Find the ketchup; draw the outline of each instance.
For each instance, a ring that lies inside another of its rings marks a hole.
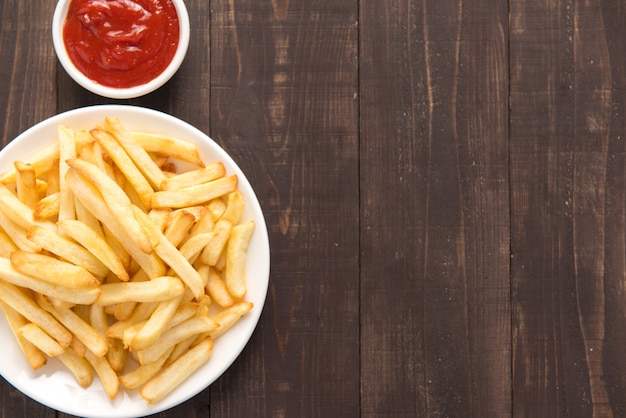
[[[144,84],[155,78],[164,71],[175,55],[179,38],[179,25],[177,12],[171,0],[71,0],[63,32],[64,42],[71,60],[80,71],[95,82],[108,87],[123,88]]]

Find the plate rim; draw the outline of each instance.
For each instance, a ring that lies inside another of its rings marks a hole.
[[[256,296],[253,310],[244,318],[247,326],[240,330],[239,345],[228,357],[228,362],[220,363],[210,377],[202,380],[202,384],[175,397],[172,397],[183,385],[158,403],[152,405],[142,400],[144,408],[128,411],[123,408],[112,408],[102,411],[77,409],[72,406],[68,408],[60,402],[50,401],[50,397],[42,396],[34,389],[29,388],[20,380],[5,375],[5,371],[0,366],[0,375],[9,384],[31,399],[47,407],[63,413],[96,418],[102,417],[119,418],[136,417],[138,413],[149,415],[165,411],[186,402],[210,386],[228,370],[248,345],[258,325],[266,301],[270,277],[270,259],[271,249],[265,216],[257,195],[245,174],[230,154],[219,144],[208,135],[185,120],[159,110],[135,105],[123,104],[97,104],[66,110],[35,123],[12,139],[0,150],[0,172],[8,169],[5,155],[17,152],[21,141],[41,130],[49,129],[72,117],[87,116],[94,118],[98,116],[102,119],[106,115],[122,113],[129,113],[128,119],[119,118],[123,125],[134,125],[130,119],[139,115],[145,118],[158,118],[162,123],[181,126],[194,135],[190,140],[195,143],[202,142],[207,144],[207,148],[200,153],[219,154],[220,160],[224,159],[227,169],[235,171],[239,179],[238,188],[248,195],[247,210],[256,215],[254,218],[257,223],[253,237],[260,246],[261,262],[257,269],[255,264],[255,276],[262,279],[260,291]],[[4,315],[0,314],[0,329],[8,327]],[[119,396],[128,397],[127,392],[121,387]],[[205,365],[193,375],[196,375],[209,366]],[[28,370],[24,372],[37,374],[37,371]],[[50,377],[37,376],[38,379],[49,379]],[[96,376],[92,385],[99,383]],[[11,333],[12,344],[17,345]],[[47,143],[54,142],[51,138]],[[45,145],[38,147],[42,150]],[[139,128],[128,128],[134,130]]]

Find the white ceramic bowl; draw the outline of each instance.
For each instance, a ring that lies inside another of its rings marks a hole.
[[[125,99],[139,97],[152,92],[162,86],[177,72],[183,61],[188,49],[190,34],[190,24],[187,10],[183,0],[172,0],[177,11],[179,23],[179,40],[177,49],[172,60],[166,69],[158,76],[145,84],[127,88],[116,88],[105,86],[94,81],[81,72],[72,62],[65,47],[63,36],[63,28],[71,0],[59,0],[54,11],[52,23],[52,35],[54,48],[59,61],[71,78],[84,88],[94,93],[104,97],[116,99]]]
[[[0,152],[0,173],[12,167],[15,160],[27,161],[38,151],[56,140],[57,124],[63,124],[76,129],[87,129],[102,123],[104,116],[118,117],[127,129],[157,132],[187,139],[197,145],[204,161],[222,161],[228,173],[237,174],[239,190],[244,194],[245,206],[242,220],[255,219],[256,227],[248,249],[246,265],[248,290],[245,299],[254,303],[254,308],[226,333],[215,340],[211,359],[185,382],[160,402],[154,405],[147,404],[136,391],[121,390],[115,400],[110,402],[97,377],[88,389],[81,388],[63,365],[53,358],[42,368],[33,372],[14,338],[4,316],[0,310],[0,375],[21,392],[40,403],[54,409],[75,416],[113,418],[146,416],[169,409],[191,398],[214,382],[236,359],[248,342],[259,320],[264,304],[269,283],[270,255],[268,235],[262,211],[254,191],[244,174],[229,155],[216,143],[196,128],[172,116],[156,111],[139,107],[122,105],[102,105],[76,109],[57,115],[38,124],[19,135]]]

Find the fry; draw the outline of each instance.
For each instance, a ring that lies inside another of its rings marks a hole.
[[[101,306],[105,306],[120,303],[132,301],[137,302],[157,302],[169,299],[183,294],[185,289],[182,283],[178,278],[169,276],[162,276],[146,282],[125,282],[105,284],[100,286],[101,293],[96,303]]]
[[[47,362],[47,357],[41,350],[21,335],[18,331],[19,328],[29,323],[23,316],[5,303],[0,303],[0,307],[5,314],[8,324],[16,338],[17,342],[33,370],[36,370],[44,366]]]
[[[50,252],[69,262],[82,267],[94,275],[101,278],[107,275],[108,269],[101,261],[85,248],[47,228],[37,226],[33,226],[29,231],[27,237],[41,247]],[[72,221],[81,225],[84,225],[80,222]]]
[[[44,296],[36,295],[36,300],[41,307],[52,315],[63,325],[74,334],[74,336],[84,344],[86,348],[99,357],[104,356],[108,350],[108,345],[106,340],[90,325],[69,308],[55,308],[50,302],[46,300]]]
[[[148,181],[136,166],[126,152],[109,132],[101,129],[94,129],[89,132],[95,137],[123,174],[139,195],[146,208],[150,207],[151,200],[154,190]]]
[[[204,285],[202,280],[198,273],[172,243],[167,239],[163,233],[152,225],[148,215],[136,209],[135,214],[137,218],[144,226],[152,241],[156,241],[157,243],[154,249],[159,257],[172,268],[189,288],[196,298],[200,298],[204,292]]]
[[[44,220],[58,216],[60,207],[60,192],[56,192],[48,195],[37,202],[34,209],[34,220],[39,221]]]
[[[240,318],[246,315],[253,307],[253,303],[245,301],[240,301],[225,309],[224,309],[211,318],[219,324],[219,327],[210,333],[211,338],[215,339],[222,335],[236,324]]]
[[[59,212],[58,216],[60,220],[67,219],[74,219],[75,217],[74,198],[71,191],[67,186],[64,178],[68,168],[66,161],[76,157],[76,147],[75,134],[73,130],[63,125],[59,125],[57,131],[59,147],[59,190],[60,194],[59,199]]]
[[[128,273],[122,261],[104,238],[99,235],[82,222],[73,220],[65,220],[58,223],[59,228],[66,234],[78,242],[92,254],[105,266],[115,274],[121,281],[128,281],[129,277]]]
[[[73,338],[72,334],[66,329],[51,315],[40,307],[29,297],[21,290],[15,286],[4,281],[0,280],[0,300],[4,302],[31,322],[46,330],[49,335],[55,339],[65,348],[69,346]]]
[[[207,292],[216,303],[222,307],[227,307],[232,306],[234,302],[233,298],[229,292],[223,280],[216,270],[210,267],[209,266],[208,278],[206,288]]]
[[[147,401],[152,404],[156,403],[172,391],[176,387],[203,365],[208,362],[211,356],[213,347],[212,339],[208,338],[198,344],[165,369],[162,373],[147,383],[140,391],[141,396]]]
[[[220,162],[216,162],[208,165],[208,166],[194,170],[188,171],[165,179],[160,186],[160,190],[177,190],[212,181],[221,177],[225,176],[226,172],[224,165]]]
[[[141,226],[136,220],[133,214],[133,205],[125,192],[121,189],[117,183],[103,173],[94,165],[84,161],[76,159],[67,160],[67,164],[87,179],[98,191],[113,214],[126,230],[140,250],[147,254],[152,253],[152,247]]]
[[[224,281],[229,292],[234,298],[240,298],[244,296],[247,290],[246,279],[246,255],[248,246],[255,227],[255,221],[250,221],[235,226],[232,230],[227,246],[226,253],[227,261]]]
[[[243,212],[244,203],[242,194],[238,191],[229,194],[226,209],[221,217],[215,225],[214,233],[215,235],[213,239],[203,252],[202,256],[202,261],[211,266],[215,266],[221,254],[233,228],[239,221]]]
[[[69,371],[73,374],[77,382],[81,387],[86,388],[90,386],[93,380],[93,370],[89,362],[84,358],[79,356],[69,347],[66,351],[56,356],[59,361],[67,367]]]
[[[132,371],[120,376],[120,381],[125,388],[130,390],[138,388],[143,385],[156,375],[161,369],[173,350],[173,348],[168,349],[161,357],[153,362],[148,363],[144,365],[141,365]]]
[[[113,400],[116,396],[119,390],[119,386],[120,384],[119,379],[115,371],[105,357],[99,357],[88,350],[85,355],[85,359],[92,365],[102,384],[105,391],[110,399]]]
[[[151,345],[157,340],[176,312],[181,301],[183,295],[161,302],[149,319],[145,323],[129,344],[132,350],[139,350],[144,349]]]
[[[17,161],[13,163],[16,170],[16,191],[19,199],[32,209],[34,209],[39,199],[36,181],[36,176],[34,168],[29,164]]]
[[[174,208],[179,208],[199,205],[207,202],[212,199],[225,195],[235,190],[237,186],[237,175],[230,175],[205,183],[177,190],[158,191],[153,194],[151,202],[151,207],[156,208],[163,208],[167,207]]]
[[[105,234],[107,229],[130,255],[148,274],[151,278],[160,276],[165,273],[165,267],[161,261],[152,254],[147,254],[138,247],[127,231],[120,223],[116,216],[112,213],[95,187],[74,170],[69,170],[66,177],[68,183],[83,205],[95,216],[100,220],[105,227]]]
[[[145,349],[137,351],[137,354],[140,364],[144,364],[155,361],[169,349],[178,343],[194,335],[211,332],[218,328],[219,324],[207,317],[203,316],[195,316],[165,331],[157,341]]]
[[[65,351],[65,348],[63,347],[55,340],[47,334],[40,328],[36,325],[32,323],[28,323],[18,329],[19,334],[38,348],[43,352],[50,357],[53,357]]]
[[[10,259],[14,269],[24,274],[29,275],[54,284],[69,287],[93,287],[100,284],[99,280],[90,273],[85,268],[42,254],[36,254],[18,250],[11,254]]]
[[[150,156],[134,139],[124,128],[118,118],[105,117],[105,127],[110,131],[121,146],[155,189],[159,188],[161,184],[166,178],[162,171],[155,163]]]
[[[131,131],[130,133],[136,142],[148,152],[159,153],[179,160],[188,162],[199,167],[204,167],[204,163],[200,156],[197,148],[194,144],[176,137],[166,136],[153,133]]]
[[[16,286],[31,289],[39,293],[74,304],[93,304],[100,294],[100,290],[98,287],[86,288],[71,288],[46,281],[21,273],[13,268],[9,259],[5,258],[0,258],[0,278]]]

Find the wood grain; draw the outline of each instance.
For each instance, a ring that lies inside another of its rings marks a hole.
[[[624,415],[623,386],[624,363],[616,357],[623,340],[624,226],[623,138],[624,133],[622,105],[616,86],[623,85],[623,54],[612,42],[624,36],[615,19],[625,11],[617,3],[594,1],[532,1],[514,4],[511,11],[511,111],[512,267],[514,346],[514,416],[573,416],[616,417]]]
[[[361,34],[361,220],[362,240],[361,278],[362,416],[459,416],[504,417],[510,414],[510,357],[509,298],[507,92],[507,2],[464,2],[458,1],[390,2],[362,1],[360,22]]]
[[[359,415],[359,259],[357,77],[357,2],[328,0],[278,0],[270,2],[233,0],[215,3],[212,8],[211,49],[211,133],[244,167],[263,202],[272,246],[272,272],[268,296],[261,323],[249,348],[230,371],[211,390],[211,414],[224,417],[261,416],[287,417],[298,416],[335,416],[350,417]]]

